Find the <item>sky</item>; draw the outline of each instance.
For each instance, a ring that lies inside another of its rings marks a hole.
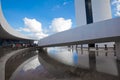
[[[115,18],[120,16],[120,0],[111,0],[111,7],[112,13],[112,17]]]
[[[11,26],[12,27],[16,30],[27,36],[35,38],[40,39],[44,37],[48,36],[55,33],[70,29],[76,27],[75,14],[74,0],[19,0],[21,1],[15,0],[1,0],[2,4],[2,7],[4,15],[6,19]],[[110,5],[111,3],[112,17],[114,18],[120,16],[120,0],[111,0]]]
[[[75,27],[76,25],[75,21],[74,0],[19,0],[21,1],[15,0],[1,0],[2,3],[2,7],[3,13],[6,19],[11,26],[12,27],[16,30],[28,36],[40,39],[41,38],[42,38],[55,33],[70,29]]]

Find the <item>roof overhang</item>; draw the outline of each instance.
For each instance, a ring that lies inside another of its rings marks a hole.
[[[2,39],[6,39],[19,40],[33,40],[31,41],[35,40],[37,39],[30,38],[16,31],[9,25],[4,16],[2,12],[1,3],[0,5],[0,38]]]

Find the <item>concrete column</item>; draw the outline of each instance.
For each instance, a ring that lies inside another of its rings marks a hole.
[[[83,54],[83,44],[81,44],[81,54]]]
[[[78,45],[76,43],[76,48],[78,48]]]
[[[76,44],[75,50],[76,48],[76,52],[78,55],[78,45]]]
[[[81,44],[81,50],[83,50],[83,44]]]
[[[96,58],[95,51],[89,51],[89,61],[90,69],[91,71],[95,71],[96,69]]]
[[[91,0],[92,2],[92,8],[93,18],[93,22],[97,22],[102,21],[109,19],[113,18],[112,17],[111,10],[110,0]]]
[[[85,24],[87,24],[86,15],[85,1],[86,0],[75,0],[75,6],[76,20],[77,26],[87,25]]]
[[[116,52],[117,60],[120,60],[120,42],[115,42],[116,46]]]

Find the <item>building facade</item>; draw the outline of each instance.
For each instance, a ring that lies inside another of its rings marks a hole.
[[[107,20],[112,18],[111,6],[110,1],[111,0],[75,0],[75,4],[76,18],[76,22],[78,27],[89,24],[101,21]],[[98,46],[102,47],[106,44],[111,47],[113,46],[114,42],[111,42],[107,43],[102,43],[100,44],[96,43],[96,45],[100,45]]]

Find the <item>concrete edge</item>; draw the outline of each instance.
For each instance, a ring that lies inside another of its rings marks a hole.
[[[25,49],[20,49],[9,53],[9,54],[4,55],[0,60],[0,80],[5,80],[5,67],[8,60],[13,56],[17,55],[17,53],[28,50],[29,49],[31,48],[23,48]]]

